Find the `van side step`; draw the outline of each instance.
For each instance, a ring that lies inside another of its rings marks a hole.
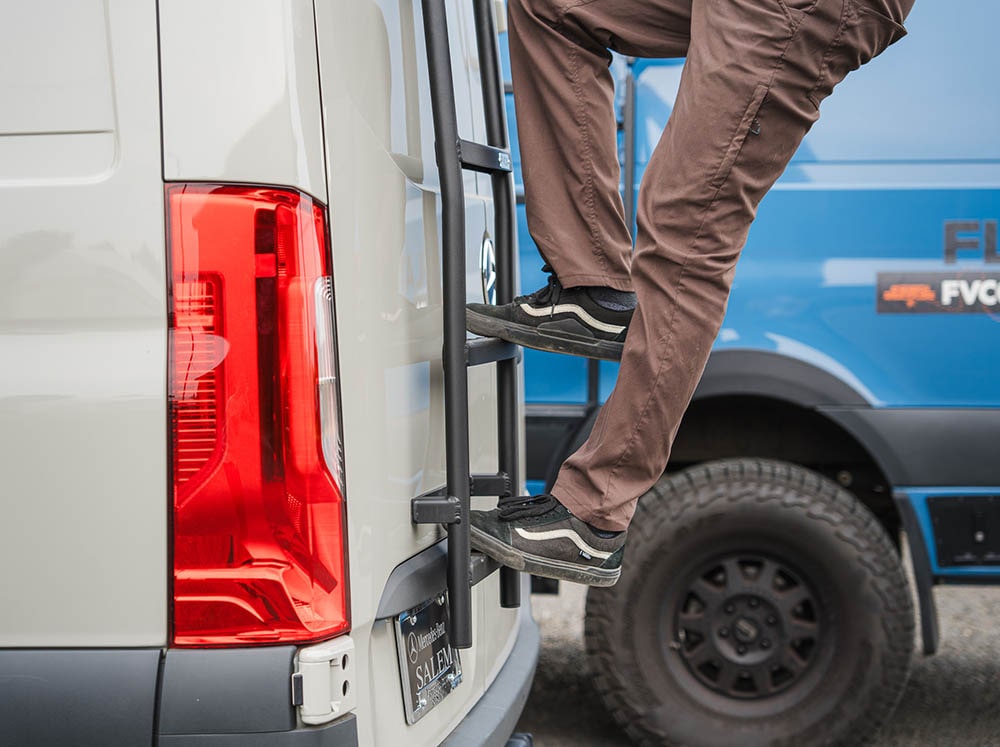
[[[494,0],[472,0],[488,143],[475,143],[459,138],[445,0],[422,0],[423,19],[442,206],[442,245],[444,335],[443,358],[446,459],[446,488],[442,495],[415,498],[411,509],[414,522],[444,523],[447,527],[447,573],[452,646],[462,649],[472,646],[470,513],[470,496],[481,489],[491,495],[509,493],[518,483],[517,365],[520,359],[518,347],[495,340],[467,340],[465,310],[467,300],[463,169],[489,174],[494,198],[497,304],[512,302],[516,283],[513,238],[515,227],[513,188],[496,25]],[[471,475],[469,442],[468,367],[495,361],[497,368],[498,473],[486,480]],[[520,579],[516,570],[501,568],[501,606],[515,607],[520,605]]]

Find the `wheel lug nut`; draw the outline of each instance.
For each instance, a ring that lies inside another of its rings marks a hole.
[[[726,627],[722,627],[719,631],[718,633],[721,638],[725,638],[728,637],[729,633],[729,629]]]
[[[762,639],[760,645],[762,649],[769,649],[771,645],[771,642],[767,639]]]
[[[752,608],[756,608],[759,606],[759,602],[760,601],[755,598],[751,598],[749,601],[749,607]]]
[[[747,647],[743,645],[739,645],[737,649],[737,653],[742,655],[746,653],[747,651]]]
[[[766,621],[768,625],[774,625],[778,622],[775,616],[772,615],[767,617]]]
[[[725,606],[724,611],[728,614],[732,614],[735,610],[735,609],[734,605],[730,603]]]

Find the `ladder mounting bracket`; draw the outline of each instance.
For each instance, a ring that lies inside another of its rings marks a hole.
[[[503,472],[496,474],[475,474],[471,476],[471,489],[470,494],[474,496],[489,496],[508,497],[512,495],[512,487],[510,477],[507,473]]]
[[[461,524],[461,502],[456,496],[442,496],[423,496],[415,498],[411,502],[412,521],[416,524]]]

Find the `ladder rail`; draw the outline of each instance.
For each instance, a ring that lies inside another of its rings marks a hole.
[[[504,97],[505,90],[502,78],[497,36],[494,0],[473,0],[482,94],[487,131],[487,145],[505,149],[509,148]],[[516,288],[516,258],[513,241],[515,220],[512,173],[491,173],[494,202],[494,234],[497,274],[497,303],[502,305],[513,301]],[[518,479],[517,359],[497,361],[498,411],[498,470],[508,475],[512,486],[520,485]],[[520,574],[506,566],[501,569],[501,606],[516,607],[520,605]]]
[[[515,222],[512,179],[493,0],[473,0],[473,6],[488,145],[466,142],[459,137],[445,0],[421,0],[442,206],[442,261],[444,332],[442,357],[445,397],[446,483],[445,496],[420,499],[413,503],[414,521],[446,521],[448,536],[447,577],[452,646],[462,649],[472,646],[470,508],[472,481],[469,444],[468,371],[472,356],[466,338],[465,308],[467,300],[465,234],[465,204],[463,168],[490,174],[494,201],[494,245],[496,253],[498,303],[511,302],[517,281],[513,238]],[[499,344],[479,345],[485,355],[497,355],[498,478],[506,478],[507,484],[517,486],[519,431],[517,417],[517,363],[520,358]],[[501,568],[501,606],[515,607],[520,605],[520,574],[508,568]]]
[[[466,327],[465,322],[466,289],[464,240],[465,226],[463,176],[457,144],[459,140],[445,0],[422,0],[424,26],[432,104],[432,110],[442,203],[443,283],[443,312],[444,316],[443,367],[445,398],[446,476],[447,495],[458,500],[459,520],[448,525],[448,553],[447,576],[452,645],[458,648],[470,648],[472,643],[471,595],[469,563],[455,560],[471,558],[471,550],[468,518],[470,509],[470,475],[467,371],[465,356]]]

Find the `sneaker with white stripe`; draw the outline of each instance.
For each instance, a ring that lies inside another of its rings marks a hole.
[[[613,586],[619,579],[627,531],[623,531],[611,536],[601,536],[590,526],[574,516],[551,495],[500,499],[498,508],[491,511],[471,511],[471,546],[510,567],[536,575],[595,586]]]
[[[495,337],[531,348],[610,360],[620,360],[627,330],[633,314],[634,308],[609,309],[594,300],[586,287],[563,288],[555,274],[550,274],[548,285],[532,294],[515,298],[512,303],[496,306],[488,304],[468,304],[467,309],[467,328],[474,333],[489,337]]]

